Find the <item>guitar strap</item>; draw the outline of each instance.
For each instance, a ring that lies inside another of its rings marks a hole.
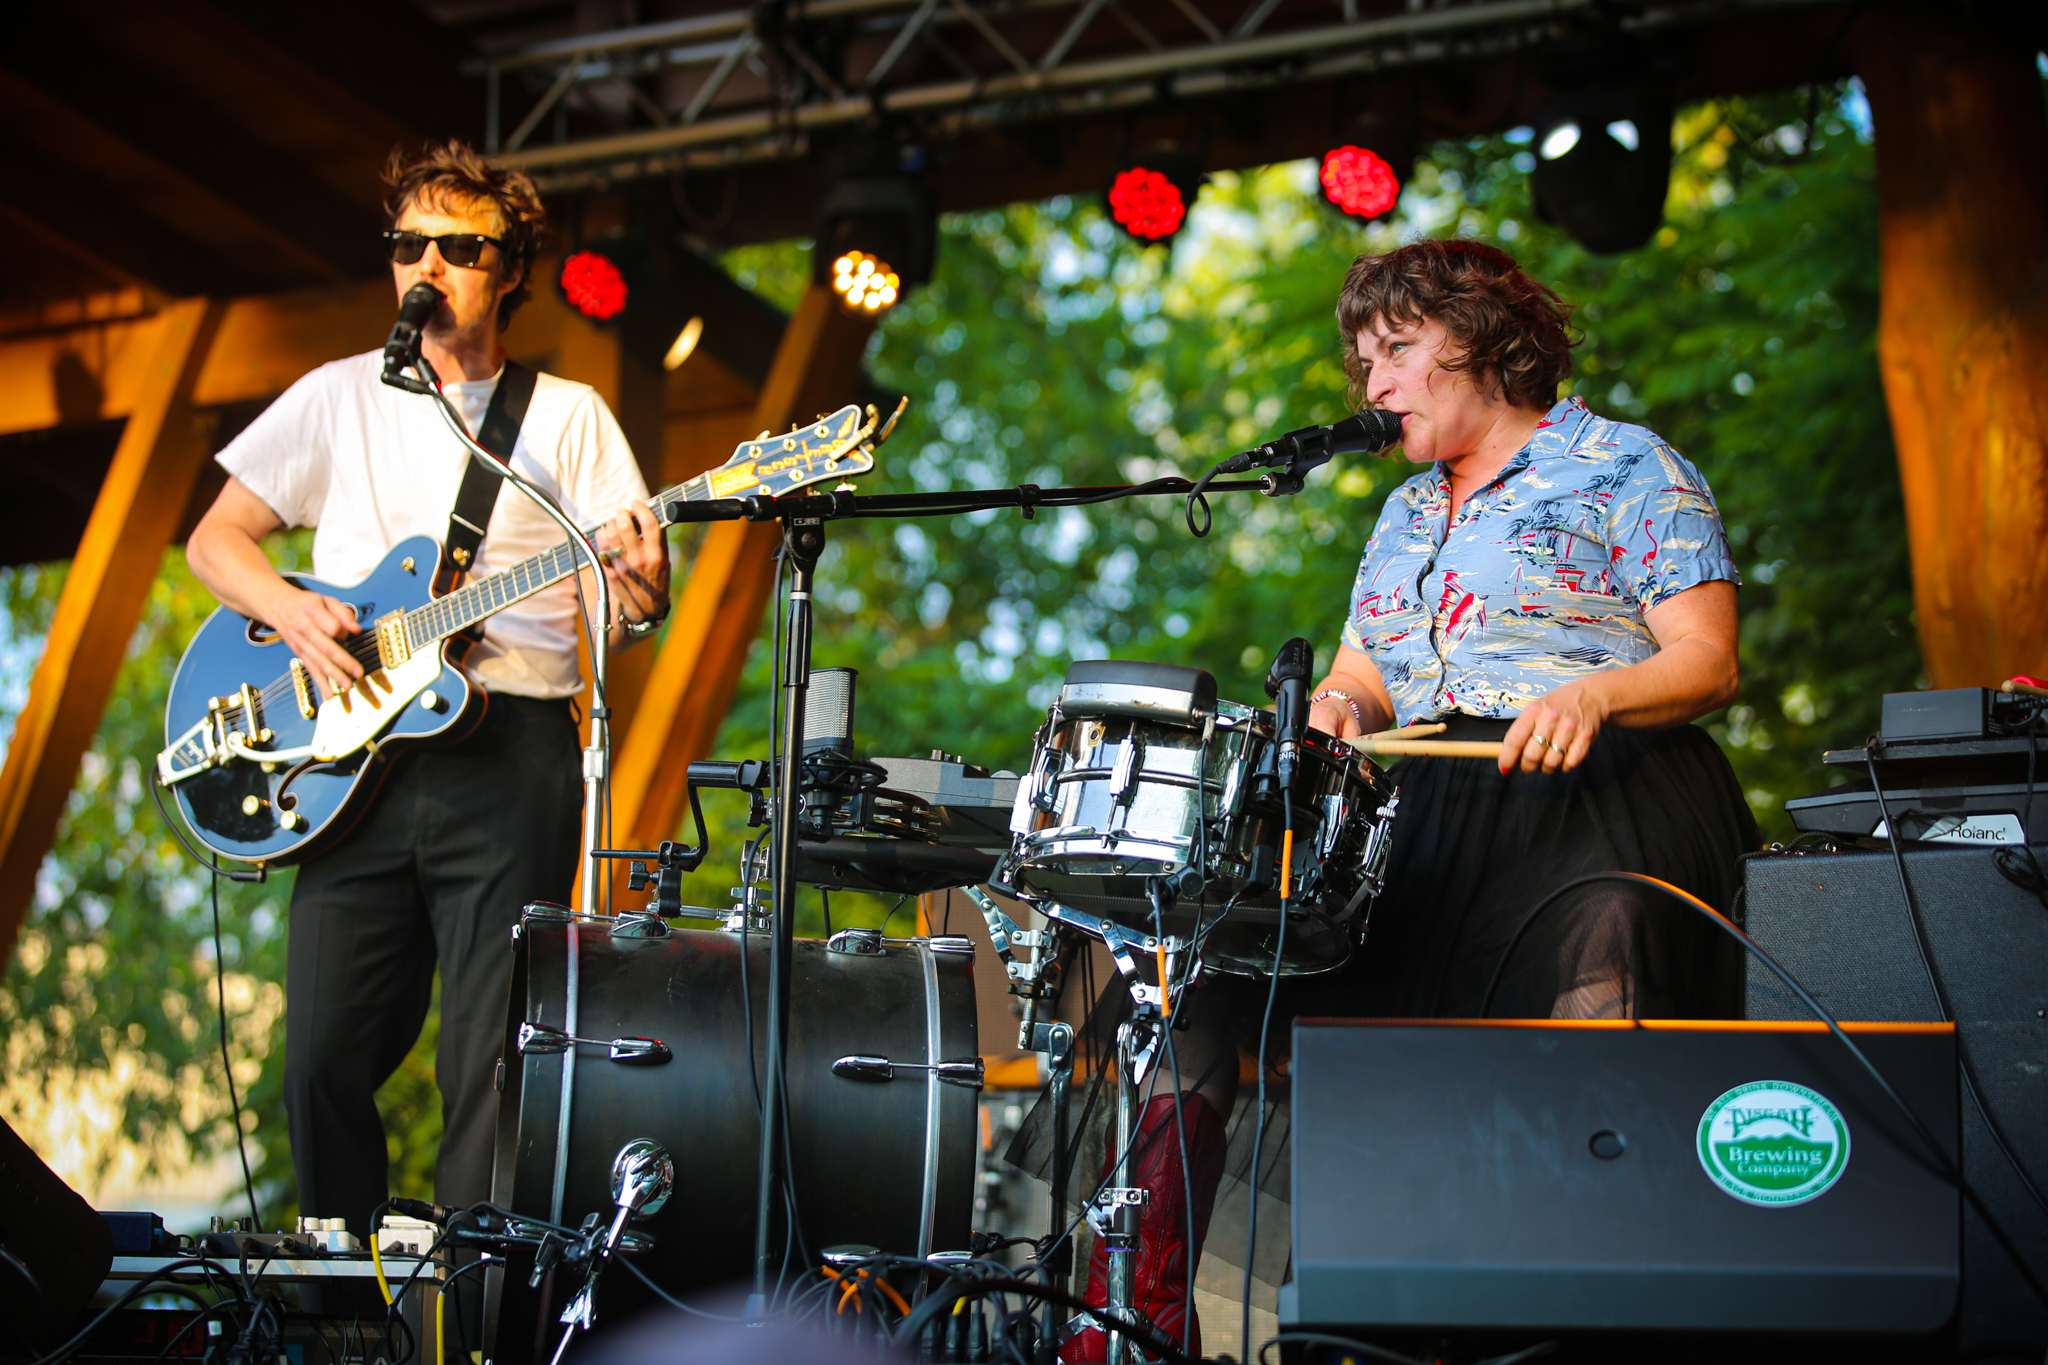
[[[455,569],[465,572],[471,567],[486,530],[504,480],[487,471],[472,458],[465,460],[465,469],[443,543]],[[508,358],[475,437],[479,445],[508,465],[536,385],[537,372]]]

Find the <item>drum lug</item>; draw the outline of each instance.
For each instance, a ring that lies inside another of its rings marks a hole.
[[[935,954],[952,954],[973,957],[977,946],[971,938],[964,936],[934,936],[927,940],[928,950]]]
[[[670,927],[662,918],[651,912],[621,915],[612,926],[610,933],[614,939],[647,940],[665,938],[671,933]]]
[[[885,952],[881,930],[872,928],[849,928],[834,933],[827,941],[827,951],[832,953],[863,956],[882,956]]]

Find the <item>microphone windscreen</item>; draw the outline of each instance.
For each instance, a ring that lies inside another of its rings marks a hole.
[[[814,669],[809,675],[805,709],[803,751],[805,755],[828,750],[850,758],[853,751],[853,727],[857,670],[850,668]]]
[[[1398,414],[1382,409],[1368,409],[1332,425],[1330,429],[1332,449],[1335,454],[1376,453],[1398,443],[1401,438],[1401,419]]]

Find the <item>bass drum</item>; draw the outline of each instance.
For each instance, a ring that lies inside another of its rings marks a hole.
[[[766,933],[678,930],[653,938],[624,936],[647,922],[575,918],[534,908],[517,929],[501,1083],[492,1202],[512,1211],[575,1227],[593,1213],[608,1221],[615,1211],[609,1184],[614,1157],[631,1140],[649,1138],[667,1148],[677,1167],[674,1193],[655,1216],[633,1225],[655,1240],[633,1263],[654,1282],[679,1295],[752,1275],[760,1124],[750,1069],[748,1007],[755,1055],[763,1058],[770,945]],[[789,1165],[807,1248],[853,1243],[919,1256],[968,1247],[973,1204],[979,1066],[971,940],[884,940],[866,931],[794,943],[788,1033]],[[531,1257],[516,1256],[488,1276],[486,1358],[508,1365],[547,1361],[576,1278],[559,1274],[530,1290]],[[613,1266],[599,1287],[599,1323],[616,1323],[652,1299],[629,1271]],[[835,1075],[833,1063],[855,1053],[898,1063],[893,1082]],[[659,1039],[671,1056],[665,1061],[611,1060],[611,1038]],[[539,1039],[519,1047],[526,1024],[591,1041],[553,1052]],[[959,1061],[947,1074],[901,1066]]]

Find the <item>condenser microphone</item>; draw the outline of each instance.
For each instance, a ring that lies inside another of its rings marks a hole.
[[[422,282],[409,289],[401,300],[398,317],[384,346],[382,379],[384,383],[413,392],[428,392],[426,385],[420,380],[404,375],[403,370],[420,364],[422,332],[445,297],[430,284]]]

